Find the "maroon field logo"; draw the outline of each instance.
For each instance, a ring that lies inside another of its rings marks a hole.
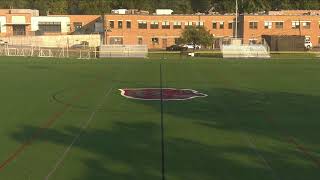
[[[161,89],[159,88],[139,88],[137,89],[118,89],[121,91],[121,95],[127,98],[141,100],[161,100]],[[175,100],[188,100],[199,97],[207,97],[208,95],[199,92],[195,90],[189,89],[183,89],[167,88],[163,88],[162,91],[162,99],[166,101]]]

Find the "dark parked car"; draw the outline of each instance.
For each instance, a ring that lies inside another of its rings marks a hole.
[[[80,44],[75,44],[70,47],[72,48],[87,48],[89,46],[89,42],[85,41],[81,41]]]
[[[188,49],[189,48],[177,45],[173,45],[171,46],[166,48],[167,51],[187,51]]]

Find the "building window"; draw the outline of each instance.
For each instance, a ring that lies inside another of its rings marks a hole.
[[[138,37],[138,45],[142,45],[143,43],[143,38],[142,37]]]
[[[229,22],[228,25],[228,29],[233,29],[233,22]]]
[[[204,22],[200,21],[196,23],[196,26],[199,27],[203,27],[204,26]]]
[[[292,21],[292,29],[299,29],[300,27],[300,22],[298,21]]]
[[[74,29],[74,31],[77,32],[81,31],[82,27],[82,22],[75,22],[73,23]]]
[[[303,22],[302,24],[304,29],[310,29],[311,27],[311,22]]]
[[[272,22],[268,21],[265,21],[264,24],[264,28],[267,29],[272,29]]]
[[[26,26],[24,25],[13,25],[12,27],[13,35],[16,36],[25,36],[26,34]]]
[[[114,21],[109,21],[109,25],[112,30],[114,27]]]
[[[159,23],[156,21],[152,21],[150,25],[150,28],[153,29],[158,29],[159,27]]]
[[[311,41],[311,36],[305,36],[305,41]]]
[[[276,29],[283,29],[284,23],[282,22],[275,22]]]
[[[212,28],[215,29],[217,29],[217,22],[213,22],[212,24]]]
[[[131,29],[131,21],[126,21],[126,25],[127,29]]]
[[[152,38],[151,41],[152,39],[152,44],[155,45],[159,45],[159,38]]]
[[[123,27],[123,22],[122,21],[118,21],[118,29],[122,29]]]
[[[44,32],[61,32],[61,22],[40,22],[38,23],[39,29],[39,31]]]
[[[179,45],[181,42],[181,38],[175,38],[174,41],[176,45]]]
[[[182,23],[178,21],[174,22],[173,28],[176,29],[181,29],[182,25]]]
[[[249,39],[249,44],[257,44],[257,39]]]
[[[185,27],[186,28],[193,26],[193,23],[191,21],[187,21],[189,22],[186,22]]]
[[[123,43],[123,38],[121,37],[111,37],[110,40],[110,44],[115,45],[122,45]]]
[[[222,29],[224,29],[224,22],[220,22],[219,24],[219,28]]]
[[[170,29],[170,22],[166,21],[162,22],[162,29]]]
[[[138,24],[138,28],[141,29],[147,29],[147,22],[145,21],[139,21]]]
[[[258,29],[258,22],[249,22],[249,28],[252,29]]]

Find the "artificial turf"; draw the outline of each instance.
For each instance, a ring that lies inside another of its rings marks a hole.
[[[1,116],[0,127],[0,179],[17,180],[36,180],[41,179],[64,180],[99,180],[104,179],[127,180],[150,180],[161,179],[161,155],[160,102],[125,99],[120,94],[119,88],[156,88],[160,86],[160,63],[162,67],[163,87],[193,89],[209,95],[205,98],[199,98],[188,101],[164,101],[165,175],[168,180],[309,180],[320,179],[320,144],[319,140],[320,118],[319,106],[320,102],[320,61],[315,59],[309,60],[298,59],[292,60],[257,60],[187,59],[186,60],[170,58],[163,60],[150,59],[144,60],[131,59],[95,60],[45,59],[30,58],[1,57],[0,62],[0,73],[1,91],[0,112]]]

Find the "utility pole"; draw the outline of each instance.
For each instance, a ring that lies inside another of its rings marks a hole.
[[[238,0],[236,0],[236,15],[235,22],[236,20],[235,25],[235,37],[237,40],[238,36]]]

